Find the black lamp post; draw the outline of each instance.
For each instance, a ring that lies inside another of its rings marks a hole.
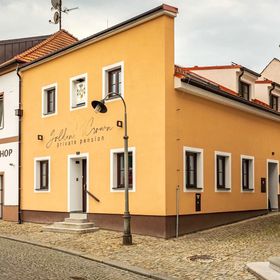
[[[125,204],[124,217],[123,215],[124,221],[123,243],[123,245],[131,245],[132,243],[132,239],[130,223],[131,217],[129,210],[129,195],[128,184],[129,186],[128,177],[128,138],[129,138],[127,134],[127,115],[126,104],[122,96],[118,93],[114,92],[109,92],[102,100],[98,101],[95,100],[91,102],[92,107],[94,108],[95,112],[101,113],[105,113],[107,112],[107,108],[105,104],[105,101],[111,97],[115,97],[116,96],[120,97],[123,103],[124,107],[124,138],[123,136],[124,142],[124,170],[125,196]]]

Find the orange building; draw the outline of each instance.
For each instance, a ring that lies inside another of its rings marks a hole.
[[[121,230],[123,226],[124,195],[123,176],[123,105],[120,98],[113,98],[105,103],[109,111],[105,114],[96,114],[90,104],[92,100],[101,100],[111,91],[118,92],[125,100],[128,112],[130,208],[133,232],[168,238],[177,234],[182,234],[266,213],[270,207],[278,210],[279,164],[280,153],[277,141],[280,135],[279,124],[280,114],[268,106],[243,97],[235,90],[181,67],[174,67],[174,19],[177,14],[177,8],[163,5],[96,34],[43,58],[30,63],[21,68],[23,108],[24,114],[22,121],[22,211],[24,221],[49,222],[62,220],[72,212],[83,212],[101,228]],[[236,86],[246,77],[253,86],[258,77],[254,72],[239,66],[232,72]]]

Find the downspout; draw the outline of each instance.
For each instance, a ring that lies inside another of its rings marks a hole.
[[[241,73],[238,77],[238,93],[240,97],[241,91],[241,79],[244,74],[245,71],[244,68],[240,68],[241,72]]]
[[[16,71],[19,78],[19,100],[18,113],[16,114],[18,117],[18,224],[22,224],[22,220],[21,203],[21,123],[22,113],[21,109],[22,105],[21,103],[22,81],[21,75],[19,73],[19,65],[18,63]]]

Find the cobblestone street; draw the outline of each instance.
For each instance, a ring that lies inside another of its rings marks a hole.
[[[100,230],[94,233],[82,235],[74,235],[42,232],[42,225],[26,223],[22,225],[5,222],[0,222],[0,235],[9,236],[53,246],[81,252],[100,259],[114,260],[123,263],[143,268],[180,279],[203,280],[210,280],[214,279],[223,280],[235,280],[239,279],[252,280],[256,278],[249,273],[245,268],[246,262],[261,261],[266,261],[268,257],[273,256],[280,255],[280,213],[274,213],[269,215],[263,216],[235,224],[221,227],[202,232],[186,235],[176,239],[167,240],[156,238],[137,235],[133,235],[134,246],[122,246],[122,233],[109,231]],[[111,279],[121,279],[112,277]],[[139,275],[137,279],[141,279]]]
[[[138,275],[104,265],[67,254],[44,248],[14,241],[6,240],[0,238],[0,246],[1,250],[0,259],[1,264],[0,271],[0,279],[7,280],[5,279],[16,280],[22,279],[27,280],[35,279],[38,280],[60,280],[64,279],[75,280],[91,280],[89,279],[100,280],[120,279],[129,280],[145,280],[149,279]]]

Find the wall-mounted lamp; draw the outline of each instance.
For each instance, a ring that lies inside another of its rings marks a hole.
[[[42,141],[43,139],[43,135],[37,135],[37,140],[38,140]]]
[[[275,154],[275,152],[272,152],[273,157]]]
[[[78,151],[77,150],[76,155],[80,155],[80,152]]]

